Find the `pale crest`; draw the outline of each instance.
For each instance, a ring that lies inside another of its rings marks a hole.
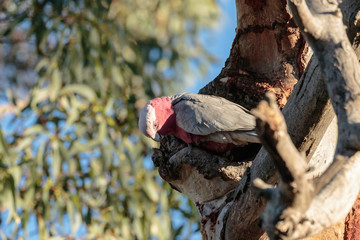
[[[156,131],[157,130],[153,129],[153,123],[155,120],[156,119],[155,110],[151,105],[149,101],[145,106],[140,112],[139,121],[139,128],[142,133],[147,136],[153,138],[155,137]]]

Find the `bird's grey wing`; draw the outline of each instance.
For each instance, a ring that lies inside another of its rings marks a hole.
[[[172,103],[176,116],[177,125],[187,132],[197,135],[206,135],[221,131],[252,131],[255,127],[255,117],[247,110],[241,106],[223,98],[207,95],[184,93],[175,98]]]

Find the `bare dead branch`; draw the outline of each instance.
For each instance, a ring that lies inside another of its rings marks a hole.
[[[285,121],[276,103],[276,99],[275,95],[269,92],[265,96],[266,101],[261,101],[256,109],[252,110],[252,112],[257,118],[257,130],[263,144],[274,159],[274,161],[280,173],[282,181],[289,183],[293,181],[304,174],[306,170],[306,163],[303,157],[299,153],[297,149],[292,142],[287,132],[287,129]]]
[[[266,93],[266,101],[262,101],[252,112],[257,118],[257,130],[263,144],[272,157],[281,177],[281,181],[278,188],[269,187],[261,180],[257,178],[254,182],[254,186],[260,189],[260,193],[268,200],[265,210],[261,217],[261,226],[267,233],[269,237],[277,239],[282,236],[287,236],[287,234],[294,231],[301,220],[303,215],[308,208],[312,200],[313,195],[313,188],[309,178],[306,177],[307,164],[303,156],[301,155],[293,144],[287,132],[285,121],[277,105],[275,96],[271,93]]]
[[[310,10],[306,5],[305,1],[299,0],[293,0],[293,4],[297,6],[297,12],[293,12],[293,15],[296,15],[294,16],[301,19],[301,20],[298,24],[299,28],[305,33],[310,32],[316,38],[318,38],[322,36],[322,26],[318,24],[318,22],[316,18],[314,18]]]
[[[268,189],[259,179],[254,183],[269,200],[262,216],[262,227],[272,239],[294,239],[311,235],[343,218],[354,202],[360,187],[360,180],[354,181],[359,174],[360,126],[360,70],[357,58],[348,39],[343,25],[341,12],[337,7],[337,1],[308,1],[291,0],[289,5],[297,22],[318,58],[325,80],[330,98],[338,118],[339,133],[337,147],[333,162],[323,175],[311,183],[305,173],[304,161],[288,138],[288,141],[280,138],[286,127],[280,113],[273,109],[272,99],[267,99],[267,103],[261,103],[254,113],[257,117],[259,131],[263,144],[272,156],[281,176],[281,182],[277,189]],[[294,171],[297,162],[294,163],[293,159],[300,158],[300,170]],[[323,215],[333,216],[325,222]],[[295,149],[291,155],[288,149]],[[323,208],[319,208],[319,204],[325,204]]]
[[[295,21],[297,22],[301,29],[305,31],[304,35],[314,50],[315,55],[317,55],[324,74],[329,94],[338,119],[339,131],[337,150],[337,154],[334,159],[333,163],[322,176],[315,180],[316,191],[320,191],[336,174],[351,156],[360,149],[360,96],[360,67],[356,56],[347,37],[342,21],[342,15],[340,11],[337,7],[337,1],[332,1],[322,2],[314,1],[308,4],[304,1],[289,1],[289,5],[294,14]],[[309,27],[309,31],[304,30],[315,23],[324,31],[319,35],[316,29]],[[312,23],[309,23],[309,16],[303,12],[311,13]]]

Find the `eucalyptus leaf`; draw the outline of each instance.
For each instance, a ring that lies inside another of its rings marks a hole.
[[[34,124],[36,125],[31,126],[25,130],[23,134],[24,136],[35,135],[39,134],[44,132],[44,130],[43,126],[39,124]]]
[[[159,192],[158,187],[156,183],[150,179],[145,179],[147,180],[143,181],[143,188],[149,198],[154,202],[158,202],[159,200]]]
[[[53,175],[55,179],[58,177],[61,170],[62,159],[61,159],[59,147],[59,142],[56,140],[55,139],[52,143],[52,150],[53,148],[52,157],[52,165]]]
[[[61,89],[62,81],[59,70],[58,68],[54,68],[52,74],[51,83],[49,87],[49,91],[51,92],[50,96],[50,100],[53,101],[55,101],[58,97],[60,89]]]
[[[25,148],[30,147],[31,143],[32,145],[33,139],[32,137],[26,137],[20,140],[19,141],[17,146],[17,150],[21,151],[22,150]]]
[[[80,84],[72,84],[67,86],[66,86],[61,90],[61,94],[63,95],[68,94],[78,94],[85,98],[89,101],[91,102],[95,102],[97,99],[97,97],[95,92],[93,89],[86,85]]]
[[[6,221],[8,224],[16,215],[16,201],[15,188],[15,184],[13,179],[10,175],[10,177],[5,178],[4,182],[5,186],[5,188],[0,198],[1,199],[0,203],[2,202],[6,207],[7,205],[7,209],[9,212],[8,217]]]

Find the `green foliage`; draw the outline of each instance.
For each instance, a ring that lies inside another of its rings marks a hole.
[[[86,237],[100,239],[148,239],[153,236],[162,239],[173,239],[179,234],[183,226],[175,227],[169,209],[178,209],[188,220],[189,226],[196,222],[195,208],[180,208],[183,199],[159,179],[156,169],[144,169],[144,158],[155,144],[138,134],[137,127],[138,110],[152,97],[170,94],[173,88],[203,67],[211,58],[197,41],[199,30],[212,24],[217,16],[217,6],[214,0],[70,0],[63,1],[43,0],[12,1],[5,0],[0,6],[2,22],[0,26],[2,64],[4,73],[2,81],[7,81],[0,88],[6,92],[6,97],[17,109],[6,129],[0,132],[0,209],[9,211],[7,222],[12,224],[12,238],[18,236],[20,230],[26,228],[30,216],[36,216],[39,237],[44,240],[65,235],[55,224],[65,225],[64,218],[70,221],[70,235],[74,236],[81,225],[86,225]],[[200,66],[192,67],[190,61],[201,62]]]

